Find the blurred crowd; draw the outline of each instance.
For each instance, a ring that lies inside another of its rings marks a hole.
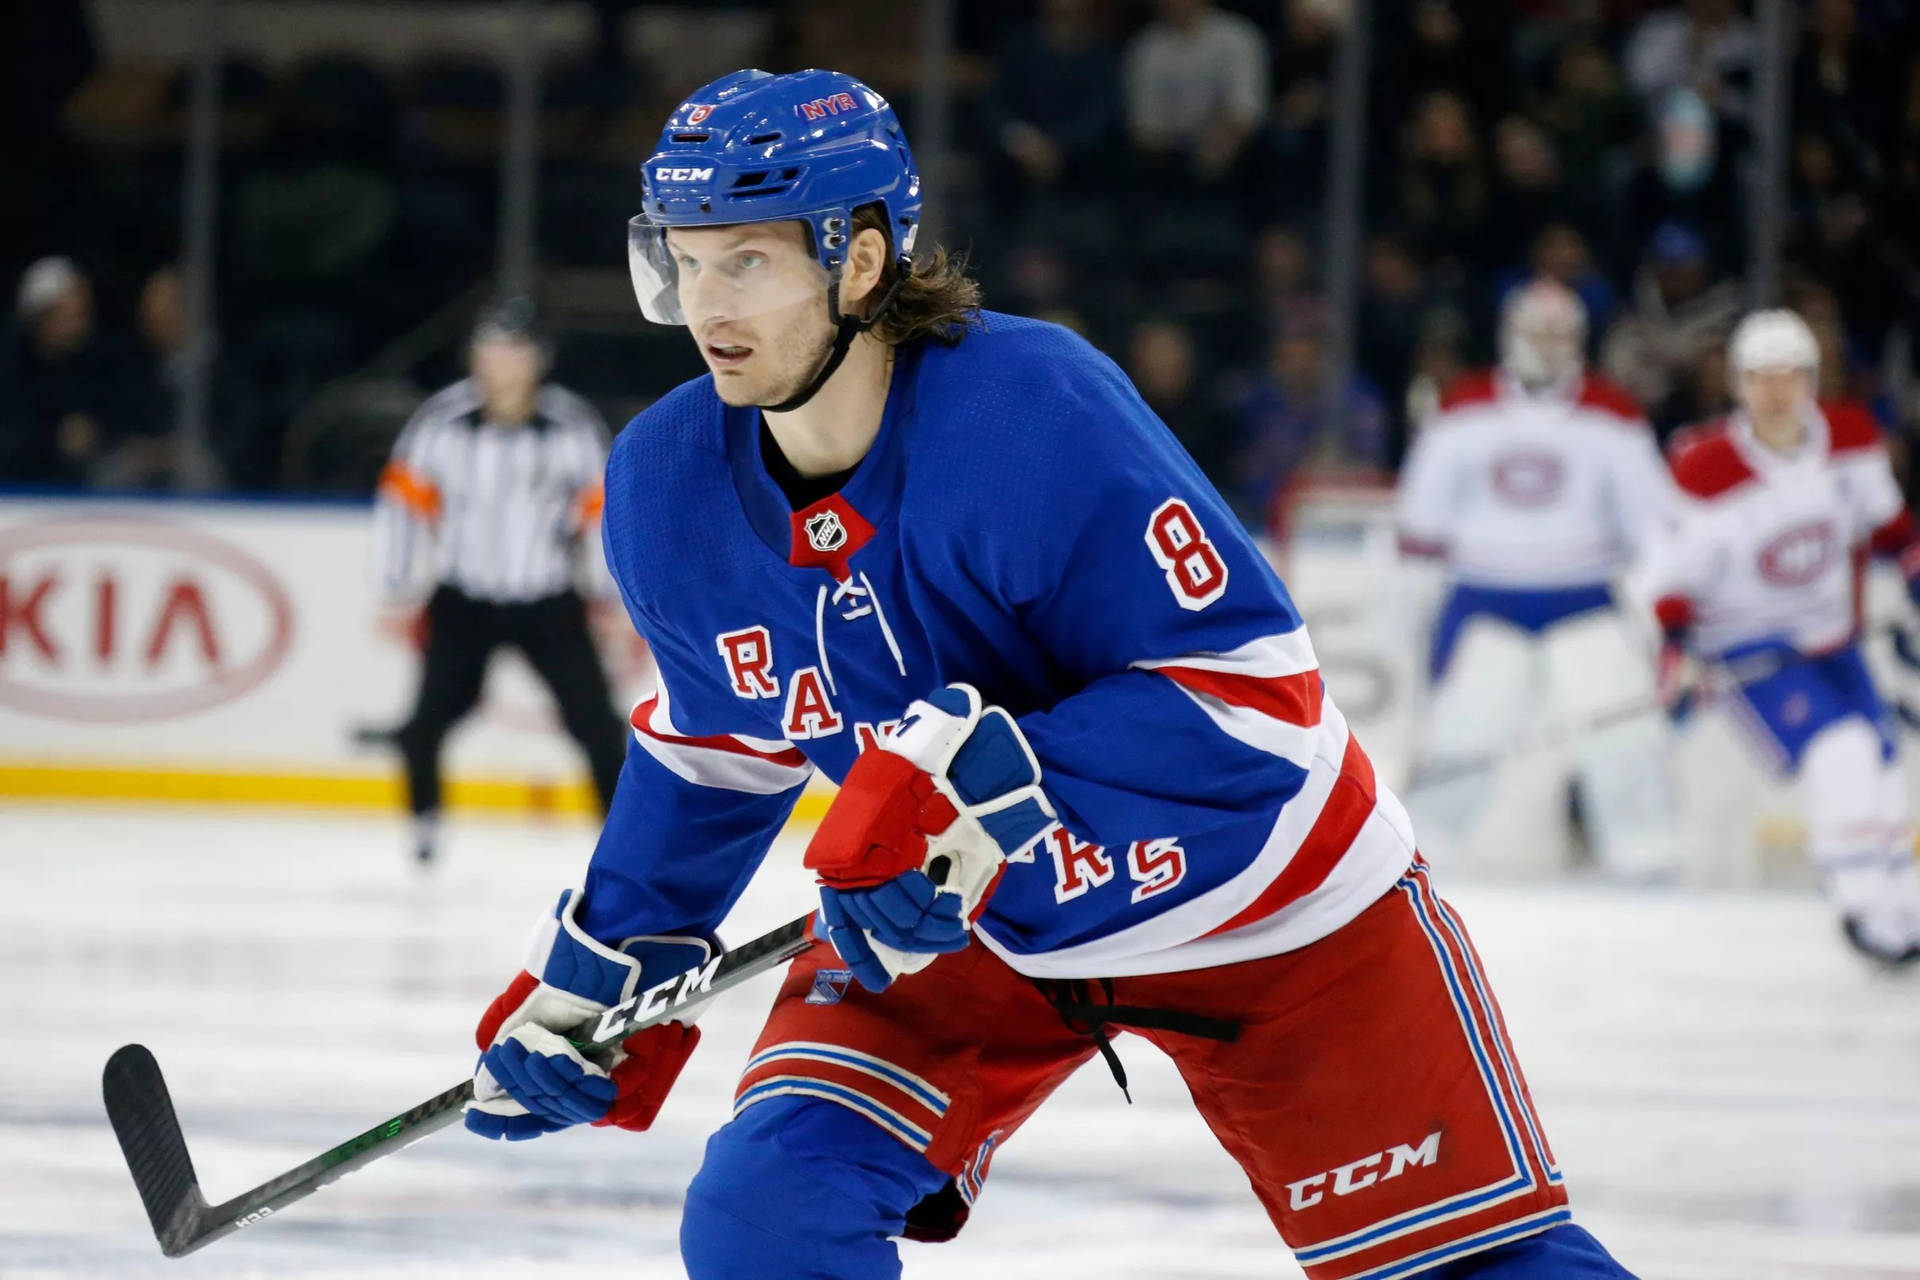
[[[1323,213],[1345,0],[970,0],[957,6],[950,160],[934,193],[946,240],[968,248],[993,306],[1075,325],[1125,366],[1149,401],[1254,525],[1304,472],[1389,476],[1452,376],[1489,356],[1500,299],[1534,274],[1566,282],[1587,305],[1595,364],[1639,396],[1661,433],[1727,406],[1723,343],[1745,300],[1760,40],[1741,0],[1375,0],[1370,45],[1356,371],[1347,386],[1330,386]],[[212,447],[227,484],[256,490],[283,485],[286,425],[326,386],[486,281],[494,260],[505,83],[500,67],[448,56],[397,71],[344,51],[269,68],[230,58],[225,69]],[[165,484],[185,334],[177,269],[187,90],[184,70],[103,59],[81,6],[24,5],[0,136],[0,272],[19,282],[0,364],[0,478],[103,486]],[[1791,123],[1784,290],[1822,339],[1824,390],[1865,399],[1892,433],[1920,421],[1914,338],[1920,327],[1920,149],[1920,16],[1898,0],[1800,0],[1790,63]],[[635,0],[597,0],[599,45],[544,77],[537,252],[542,265],[622,272],[619,232],[637,199],[636,165],[689,83],[618,38]],[[920,7],[886,0],[707,5],[758,32],[756,64],[775,70],[827,64],[860,75],[896,102],[915,141]],[[580,342],[569,366],[564,338],[560,373],[615,413],[699,369],[684,341]]]

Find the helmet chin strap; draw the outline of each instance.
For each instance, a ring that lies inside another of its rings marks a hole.
[[[786,413],[802,407],[816,395],[844,362],[856,337],[872,328],[891,303],[912,269],[912,259],[903,254],[897,261],[896,277],[867,318],[840,314],[837,277],[830,285],[828,291],[829,317],[836,323],[836,333],[829,353],[817,371],[799,391],[779,403],[757,405],[763,412]]]

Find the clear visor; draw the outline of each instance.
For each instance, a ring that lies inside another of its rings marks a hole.
[[[658,324],[698,326],[765,316],[818,298],[823,303],[833,279],[812,253],[803,224],[792,221],[713,226],[667,228],[655,224],[643,213],[628,223],[628,253],[631,277],[643,316]]]

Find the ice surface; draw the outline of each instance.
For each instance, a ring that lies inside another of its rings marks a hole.
[[[600,1265],[645,1278],[681,1276],[675,1245],[679,1201],[773,993],[770,978],[721,999],[702,1021],[707,1038],[650,1135],[578,1131],[507,1147],[448,1130],[182,1262],[161,1258],[100,1108],[98,1072],[114,1046],[143,1041],[165,1067],[205,1191],[230,1196],[457,1081],[470,1065],[472,1023],[516,965],[528,925],[579,872],[593,840],[585,826],[455,824],[437,872],[417,875],[398,820],[0,808],[0,1277],[514,1278]],[[1920,975],[1886,976],[1852,958],[1819,901],[1797,892],[1709,896],[1572,884],[1450,884],[1495,981],[1582,1220],[1642,1277],[1920,1279]],[[1073,1079],[1001,1155],[971,1226],[955,1245],[904,1247],[907,1277],[1271,1278],[1298,1275],[1237,1172],[1189,1109],[1180,1081],[1144,1041],[1121,1037],[1136,1102],[1127,1108],[1097,1061]],[[810,897],[791,840],[777,849],[725,932],[739,941],[805,911]]]

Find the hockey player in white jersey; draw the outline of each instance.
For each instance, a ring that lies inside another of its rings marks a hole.
[[[1815,402],[1818,347],[1807,324],[1788,310],[1749,314],[1733,333],[1728,362],[1740,408],[1726,419],[1689,432],[1674,451],[1673,473],[1686,496],[1676,530],[1647,560],[1647,586],[1668,641],[1662,682],[1676,701],[1695,683],[1696,660],[1724,664],[1738,676],[1731,705],[1762,753],[1781,771],[1799,779],[1807,822],[1807,846],[1853,945],[1873,957],[1898,963],[1920,959],[1920,890],[1904,785],[1897,766],[1897,727],[1874,687],[1859,649],[1862,577],[1870,551],[1897,558],[1913,595],[1920,599],[1920,535],[1893,478],[1877,426],[1857,404]]]
[[[1501,755],[1539,733],[1570,734],[1573,772],[1592,850],[1604,868],[1631,879],[1666,875],[1675,859],[1664,758],[1667,727],[1656,709],[1651,647],[1615,605],[1613,582],[1672,511],[1673,491],[1651,430],[1631,396],[1584,369],[1586,315],[1578,296],[1557,283],[1538,279],[1511,294],[1502,312],[1499,366],[1454,385],[1410,452],[1398,489],[1397,517],[1402,555],[1439,563],[1445,581],[1430,619],[1429,694],[1409,802],[1428,848],[1440,857],[1466,854],[1485,809]],[[1648,714],[1622,718],[1617,712],[1640,700]]]

